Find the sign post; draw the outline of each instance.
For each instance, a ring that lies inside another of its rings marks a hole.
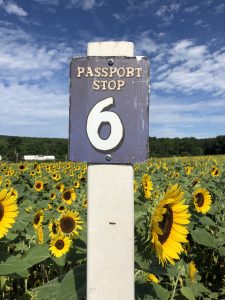
[[[76,58],[71,61],[70,108],[70,159],[76,161],[88,161],[88,220],[87,263],[87,300],[115,300],[134,299],[134,199],[133,184],[134,176],[132,164],[136,162],[143,162],[146,158],[148,151],[148,134],[149,128],[148,119],[149,79],[149,61],[144,57],[134,57],[134,44],[129,42],[96,42],[88,44],[87,57]]]

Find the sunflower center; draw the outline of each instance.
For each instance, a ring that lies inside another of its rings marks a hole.
[[[4,216],[4,208],[2,204],[0,204],[0,222]]]
[[[36,186],[37,189],[40,189],[41,188],[41,184],[39,183],[37,183]]]
[[[196,196],[196,200],[198,207],[202,207],[204,203],[204,197],[202,193],[197,193],[199,194],[196,194],[195,198]]]
[[[58,250],[62,250],[64,247],[64,241],[62,240],[57,240],[55,244],[55,246]]]
[[[163,207],[167,209],[167,210],[165,214],[164,213],[162,222],[159,223],[159,226],[163,233],[163,234],[158,236],[159,242],[162,244],[164,244],[168,238],[172,227],[173,221],[173,215],[172,210],[168,204],[167,205]]]
[[[63,232],[66,233],[71,233],[74,229],[76,224],[75,223],[74,219],[71,217],[63,217],[60,221],[60,226]]]
[[[34,224],[37,225],[39,223],[40,219],[40,214],[39,214],[35,216],[34,220]]]
[[[66,191],[63,196],[66,201],[71,199],[71,193],[68,191]]]

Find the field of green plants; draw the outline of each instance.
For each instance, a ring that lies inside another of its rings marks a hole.
[[[146,164],[136,164],[134,186],[135,204],[135,299],[158,299],[162,300],[183,299],[225,299],[225,156],[150,159]],[[86,190],[87,164],[68,162],[40,163],[12,163],[0,162],[0,299],[36,299],[51,300],[86,299],[86,223],[88,206]]]

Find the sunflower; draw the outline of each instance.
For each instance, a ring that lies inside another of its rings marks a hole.
[[[148,274],[147,279],[148,282],[152,282],[159,283],[160,282],[158,278],[153,274],[149,273],[151,274]]]
[[[211,171],[211,175],[214,177],[220,176],[219,175],[219,169],[217,167],[213,167]]]
[[[4,186],[5,188],[9,188],[11,185],[11,180],[10,179],[6,179],[4,182]]]
[[[53,238],[57,236],[58,232],[57,227],[58,229],[58,222],[55,220],[51,220],[53,221],[48,224],[49,234],[50,237]]]
[[[56,189],[60,191],[61,194],[64,190],[64,184],[60,182],[56,184],[55,187]]]
[[[64,192],[63,192],[61,197],[64,202],[69,205],[71,205],[74,200],[75,202],[76,198],[76,194],[73,188],[69,189],[64,190]]]
[[[66,208],[66,206],[64,204],[60,204],[57,209],[58,212],[63,212]]]
[[[205,214],[209,211],[211,207],[211,203],[212,201],[210,193],[205,189],[201,188],[198,188],[194,193],[194,204],[197,211],[198,212]]]
[[[14,190],[7,191],[6,189],[3,189],[0,193],[0,238],[4,237],[12,226],[13,223],[15,223],[16,216],[18,215],[18,207],[16,202],[17,198],[17,196],[11,192]]]
[[[70,247],[71,247],[72,241],[69,237],[65,237],[62,235],[58,235],[51,240],[49,249],[52,255],[56,257],[60,257],[68,252]]]
[[[153,214],[151,224],[151,231],[152,237],[151,242],[154,244],[156,252],[160,262],[164,265],[168,261],[174,265],[174,259],[180,259],[179,254],[184,251],[184,250],[181,244],[188,242],[186,238],[188,233],[188,231],[185,225],[189,223],[189,219],[190,215],[188,212],[188,205],[184,205],[184,194],[176,184],[168,188],[162,199],[158,204]]]
[[[198,271],[195,265],[194,261],[191,261],[188,265],[188,273],[190,278],[192,282],[196,282],[196,275]]]
[[[33,222],[33,226],[35,229],[39,229],[37,228],[42,225],[44,217],[44,213],[42,209],[39,210],[35,213]]]
[[[142,177],[142,186],[144,191],[144,195],[146,199],[150,199],[151,195],[151,191],[153,190],[153,185],[149,175],[148,174],[144,174]]]
[[[19,170],[23,172],[27,170],[27,169],[26,165],[22,164],[19,166]]]
[[[72,237],[77,236],[79,235],[78,230],[82,230],[82,227],[79,225],[83,223],[80,219],[79,214],[78,212],[73,212],[69,210],[65,210],[67,211],[63,212],[59,220],[59,224],[58,228],[60,233],[64,235],[68,235]]]
[[[83,177],[83,174],[81,173],[80,172],[77,176],[79,180],[80,178],[80,181]]]
[[[44,238],[43,227],[41,226],[40,225],[37,229],[37,243],[39,244],[43,244],[44,240]]]
[[[191,167],[190,166],[186,166],[185,169],[186,176],[187,174],[188,176],[191,172]]]
[[[36,180],[34,184],[34,189],[38,192],[40,192],[42,189],[43,191],[44,185],[43,181],[39,180]]]
[[[52,175],[52,179],[56,181],[59,181],[61,179],[61,175],[58,173],[54,172]]]
[[[138,189],[138,184],[136,180],[134,180],[134,193],[136,193]]]
[[[83,208],[87,208],[87,197],[84,197],[82,201],[82,206]]]
[[[56,198],[56,194],[53,190],[50,194],[50,199],[53,200]]]
[[[76,189],[78,189],[80,187],[80,183],[77,179],[76,181],[75,179],[73,187]]]

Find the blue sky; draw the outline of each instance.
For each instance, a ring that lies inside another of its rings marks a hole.
[[[151,61],[150,131],[150,136],[165,137],[178,137],[193,136],[198,138],[211,137],[225,134],[225,0],[182,0],[176,1],[142,0],[63,0],[0,0],[0,134],[9,135],[47,137],[68,137],[69,111],[69,63],[72,57],[79,55],[85,56],[87,43],[91,41],[125,40],[134,42],[136,55],[147,55]]]

